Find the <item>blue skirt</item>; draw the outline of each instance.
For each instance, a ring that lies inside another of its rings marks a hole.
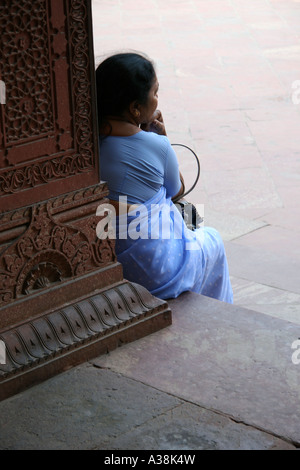
[[[234,302],[224,245],[219,233],[214,229],[205,226],[192,231],[187,228],[179,212],[170,198],[166,198],[166,190],[162,187],[156,195],[144,204],[138,206],[127,214],[121,215],[116,218],[116,255],[123,268],[124,277],[130,281],[142,285],[155,296],[164,299],[177,298],[182,292],[191,291],[230,303]]]

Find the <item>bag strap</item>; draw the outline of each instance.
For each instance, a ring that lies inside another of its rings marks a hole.
[[[194,156],[196,160],[197,164],[197,175],[195,181],[189,190],[185,191],[182,195],[178,196],[173,202],[177,202],[180,198],[181,199],[191,192],[195,187],[200,177],[200,161],[198,157],[194,151],[191,148],[184,144],[173,143],[172,146],[180,146],[185,148],[189,150]]]

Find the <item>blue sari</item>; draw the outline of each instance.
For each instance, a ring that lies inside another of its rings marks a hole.
[[[233,303],[233,297],[224,245],[218,232],[214,228],[204,227],[192,231],[187,228],[179,212],[170,198],[166,198],[166,189],[162,186],[158,193],[144,204],[136,207],[127,214],[121,215],[116,219],[116,252],[118,260],[123,266],[124,277],[130,281],[142,285],[155,296],[164,299],[176,298],[185,291],[193,291],[229,303]]]

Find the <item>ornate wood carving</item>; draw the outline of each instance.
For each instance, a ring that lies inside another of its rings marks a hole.
[[[97,183],[98,175],[97,140],[95,109],[93,46],[90,32],[90,2],[83,0],[2,0],[0,7],[0,49],[2,53],[0,76],[6,87],[6,104],[1,105],[0,144],[0,211],[6,211],[19,206],[18,194],[22,191],[24,195],[23,203],[28,204],[61,193],[64,179],[64,191]]]

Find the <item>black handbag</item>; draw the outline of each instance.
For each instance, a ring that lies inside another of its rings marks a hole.
[[[176,199],[173,199],[174,204],[181,214],[181,215],[184,220],[187,227],[188,228],[193,231],[199,228],[204,219],[199,214],[194,204],[190,203],[184,198],[188,194],[194,189],[200,177],[200,162],[198,157],[194,151],[189,147],[183,144],[172,144],[172,146],[180,146],[185,148],[189,150],[194,156],[196,160],[197,164],[197,175],[195,181],[189,190],[186,191]]]

